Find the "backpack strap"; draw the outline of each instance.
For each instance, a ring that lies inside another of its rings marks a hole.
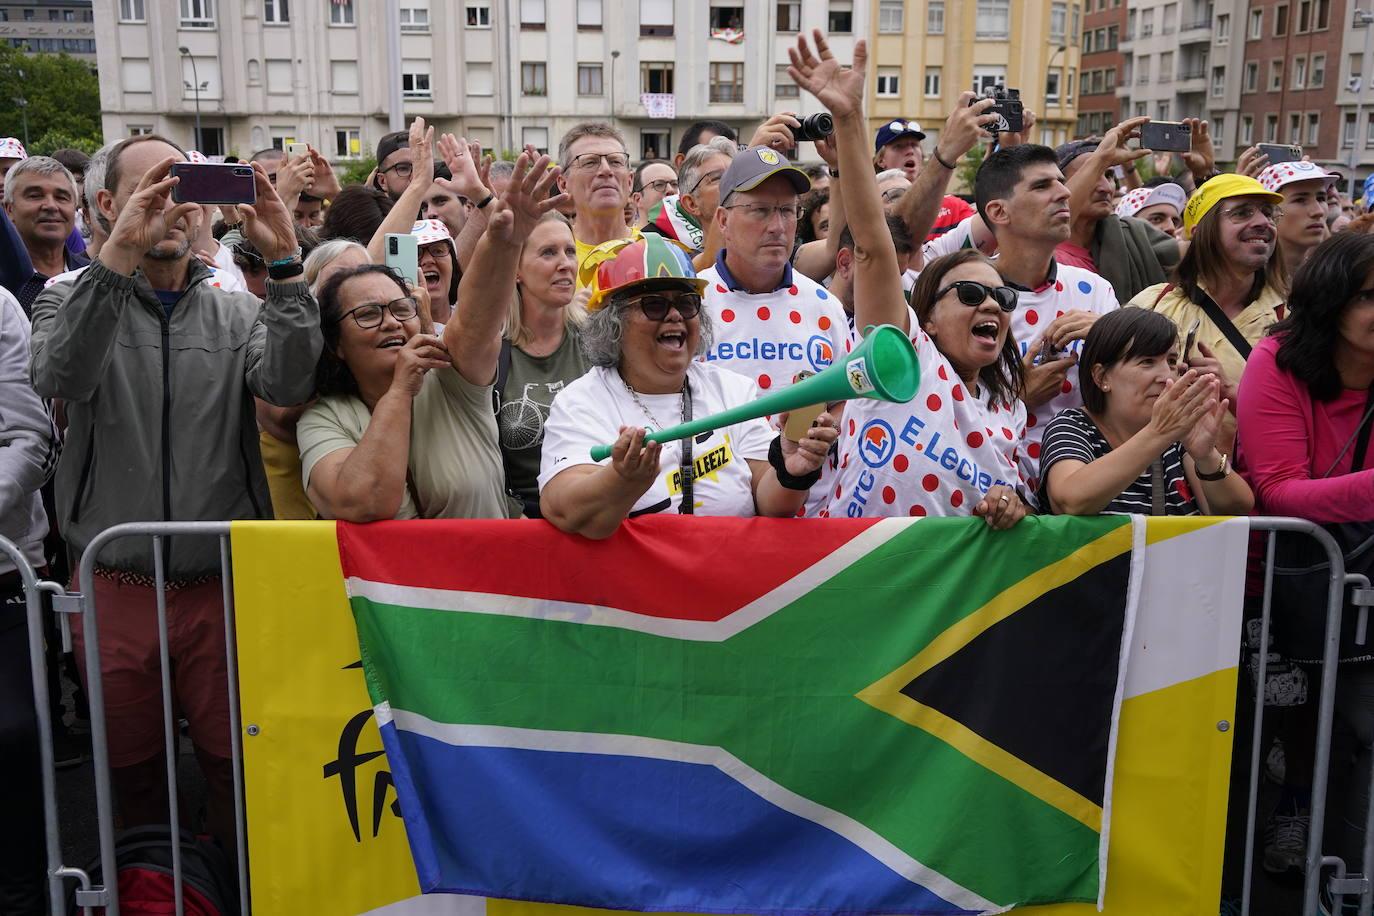
[[[1362,470],[1371,434],[1371,430],[1374,426],[1374,395],[1374,387],[1371,387],[1367,395],[1365,411],[1362,417],[1361,424],[1355,446],[1352,464],[1352,472]]]
[[[494,413],[499,414],[505,388],[508,381],[512,364],[512,358],[513,345],[510,340],[503,337],[498,360],[497,374],[492,393]]]
[[[1253,348],[1230,319],[1215,302],[1212,298],[1199,288],[1193,302],[1201,308],[1210,320],[1223,334],[1242,359],[1248,361]]]
[[[1166,284],[1153,303],[1152,308],[1157,308],[1162,299],[1167,295],[1175,288],[1175,284],[1171,282]]]

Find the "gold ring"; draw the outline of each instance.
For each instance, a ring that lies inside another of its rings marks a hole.
[[[999,501],[1003,503],[1009,503],[1009,497],[1004,494],[999,497]]]

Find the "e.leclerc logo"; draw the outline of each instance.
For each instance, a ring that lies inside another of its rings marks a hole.
[[[896,437],[892,427],[886,422],[880,419],[870,420],[860,431],[859,440],[859,453],[865,464],[875,469],[886,465],[892,458],[896,445]]]
[[[806,353],[813,370],[820,371],[828,367],[833,363],[834,357],[833,347],[829,339],[822,335],[814,335],[808,340]]]

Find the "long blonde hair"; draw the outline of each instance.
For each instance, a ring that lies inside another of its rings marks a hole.
[[[521,286],[517,282],[515,293],[511,300],[503,336],[517,347],[529,343],[533,335],[523,321],[523,296]],[[587,313],[580,297],[575,294],[574,298],[564,309],[565,330],[582,327],[587,318]],[[556,210],[550,210],[538,222],[559,221],[571,231],[571,224],[565,216]],[[523,244],[519,255],[522,260],[525,250]],[[524,243],[528,244],[528,236]]]

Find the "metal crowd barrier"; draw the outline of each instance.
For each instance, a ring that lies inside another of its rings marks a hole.
[[[179,825],[177,789],[177,728],[172,701],[162,544],[169,537],[217,537],[220,543],[237,844],[238,884],[241,916],[248,916],[250,906],[232,574],[228,522],[126,523],[98,534],[80,559],[80,579],[86,594],[68,595],[59,584],[41,580],[14,545],[0,537],[0,551],[18,566],[25,589],[33,683],[40,735],[49,889],[55,914],[68,914],[65,882],[76,881],[75,902],[88,915],[93,907],[104,907],[108,916],[119,916],[118,890],[108,877],[117,874],[114,821],[102,678],[87,677],[92,737],[102,883],[97,886],[83,869],[63,865],[41,620],[41,592],[52,592],[56,614],[82,614],[87,671],[99,671],[98,619],[92,579],[100,550],[120,538],[149,537],[153,539],[170,825]],[[1328,887],[1339,909],[1343,897],[1359,897],[1359,916],[1371,916],[1374,894],[1374,803],[1370,807],[1360,872],[1351,874],[1348,862],[1322,852],[1343,605],[1346,587],[1362,588],[1364,598],[1370,596],[1368,579],[1345,574],[1343,557],[1334,539],[1322,527],[1302,519],[1250,518],[1251,531],[1268,533],[1253,736],[1250,752],[1242,915],[1251,913],[1264,697],[1276,537],[1280,532],[1314,537],[1327,553],[1329,564],[1325,641],[1321,677],[1303,907],[1303,916],[1317,916],[1321,874],[1329,868]],[[184,915],[181,859],[178,844],[173,844],[176,913]],[[1363,634],[1367,605],[1360,609]]]

